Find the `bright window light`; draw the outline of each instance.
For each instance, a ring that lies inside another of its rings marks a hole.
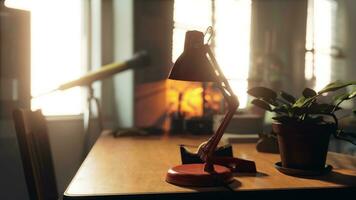
[[[41,109],[45,115],[76,115],[82,113],[82,104],[81,89],[78,87],[64,91],[60,91],[37,97],[36,96],[51,90],[66,82],[74,79],[80,77],[82,67],[81,62],[82,14],[82,4],[81,0],[33,0],[31,6],[31,93],[33,97],[31,104],[32,109]]]
[[[212,1],[202,0],[186,1],[188,0],[175,0],[174,7],[173,49],[172,56],[173,62],[175,61],[183,50],[185,33],[188,30],[198,30],[204,32],[208,26],[213,25],[212,16],[214,14],[215,22],[214,29],[216,34],[215,37],[215,46],[213,46],[217,60],[224,74],[228,80],[234,92],[239,98],[240,104],[240,108],[245,108],[247,105],[247,93],[248,81],[247,83],[250,61],[250,40],[251,18],[251,0],[231,0],[215,1],[215,12],[213,13]]]
[[[307,51],[305,57],[305,79],[311,81],[314,87],[317,91],[321,89],[330,82],[331,78],[331,60],[330,51],[332,44],[335,15],[337,6],[336,2],[332,0],[308,0],[308,17],[307,24],[306,47]]]
[[[247,0],[225,0],[223,1],[216,1],[216,21],[215,54],[224,74],[228,80],[234,92],[238,97],[240,102],[240,108],[245,108],[247,105],[247,99],[248,97],[246,92],[248,87],[248,81],[247,83],[250,61],[250,38],[251,16],[251,1]]]
[[[28,11],[30,10],[31,2],[30,0],[5,0],[4,5],[5,3],[5,6],[10,8],[24,10],[28,10]]]
[[[173,42],[173,46],[172,57],[173,63],[182,52],[184,48],[184,43],[185,35],[186,31],[191,30],[196,30],[204,32],[207,28],[207,27],[212,25],[211,21],[212,15],[211,11],[212,11],[211,7],[212,5],[210,1],[204,0],[196,0],[192,1],[180,0],[174,0],[174,19]]]

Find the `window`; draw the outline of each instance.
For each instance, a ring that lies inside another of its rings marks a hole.
[[[250,38],[251,16],[251,2],[244,0],[225,0],[223,1],[216,1],[216,23],[215,27],[216,31],[215,46],[215,54],[224,74],[228,80],[234,92],[239,98],[240,104],[240,108],[246,107],[247,103],[247,95],[248,81],[247,83],[250,61]]]
[[[308,3],[307,32],[306,39],[305,70],[305,78],[309,83],[315,90],[319,90],[329,83],[331,79],[331,68],[332,64],[331,59],[331,49],[333,45],[332,41],[334,36],[333,31],[335,28],[335,22],[337,3],[333,0],[309,0]]]
[[[82,103],[81,90],[79,87],[69,89],[65,91],[57,91],[37,97],[36,96],[49,91],[70,80],[80,77],[82,71],[82,67],[81,63],[82,57],[81,47],[82,43],[82,0],[33,0],[31,3],[31,93],[33,97],[31,104],[32,109],[36,109],[41,108],[45,115],[74,115],[82,113]]]
[[[239,97],[240,104],[240,108],[246,107],[247,103],[247,81],[250,62],[250,35],[251,13],[251,0],[230,0],[218,1],[196,0],[192,1],[180,0],[175,0],[174,5],[174,19],[173,42],[173,47],[172,58],[174,62],[183,50],[185,33],[188,30],[198,30],[204,32],[208,26],[213,26],[215,31],[215,37],[212,47],[218,62],[236,95]]]

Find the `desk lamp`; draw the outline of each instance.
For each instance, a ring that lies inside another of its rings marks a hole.
[[[227,166],[234,165],[238,168],[240,163],[244,164],[242,159],[230,157],[221,157],[213,156],[216,148],[223,135],[226,128],[239,105],[238,99],[234,94],[227,80],[221,70],[208,43],[213,34],[212,27],[209,27],[206,33],[211,32],[210,37],[205,45],[204,42],[204,33],[197,31],[187,31],[185,37],[184,51],[176,61],[169,75],[169,79],[188,81],[210,82],[214,82],[222,92],[224,97],[228,104],[228,111],[216,132],[205,142],[200,145],[197,152],[203,163],[193,164],[184,164],[173,167],[169,169],[166,177],[166,181],[175,185],[188,186],[215,186],[227,184],[233,180],[233,175],[231,169]],[[251,161],[247,161],[253,164],[247,167],[243,166],[246,172],[256,172],[255,164]]]

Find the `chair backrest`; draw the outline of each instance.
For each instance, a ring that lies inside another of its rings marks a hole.
[[[20,109],[13,110],[13,117],[20,150],[27,186],[30,197],[31,200],[49,200],[58,199],[58,194],[53,163],[52,159],[47,127],[46,121],[40,110],[32,112],[32,111]]]

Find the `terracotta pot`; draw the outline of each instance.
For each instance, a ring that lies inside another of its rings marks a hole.
[[[324,168],[327,154],[330,135],[335,131],[336,131],[336,127],[332,124],[315,125],[309,124],[302,124],[298,123],[294,124],[289,124],[273,123],[272,126],[273,131],[277,134],[282,165],[283,167],[290,168],[309,170],[318,170]]]

